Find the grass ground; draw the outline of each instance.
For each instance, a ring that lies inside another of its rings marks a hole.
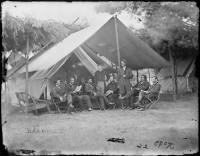
[[[11,113],[3,116],[3,121],[6,120],[7,122],[3,127],[3,133],[4,145],[6,145],[9,150],[24,149],[34,150],[36,154],[51,154],[55,153],[74,154],[134,154],[174,154],[193,153],[198,151],[198,100],[196,95],[189,96],[187,95],[181,97],[175,102],[171,101],[168,97],[162,97],[158,104],[154,105],[151,110],[145,112],[141,112],[133,110],[108,110],[104,111],[96,110],[89,112],[88,111],[72,114],[74,115],[62,114],[49,114],[45,113],[38,116],[35,116],[31,114]],[[117,138],[124,139],[125,143],[113,142],[107,141],[108,138]]]

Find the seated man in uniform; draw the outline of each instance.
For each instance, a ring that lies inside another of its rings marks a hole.
[[[56,84],[52,91],[53,97],[54,99],[58,101],[62,104],[65,103],[63,104],[69,105],[70,108],[73,108],[72,102],[72,98],[70,93],[68,92],[67,91],[64,86],[64,85],[61,84],[61,80],[58,79],[56,82]]]
[[[120,98],[123,99],[129,99],[130,97],[130,106],[129,104],[128,108],[133,106],[131,106],[132,101],[135,101],[135,99],[139,94],[141,90],[146,90],[148,89],[150,84],[149,83],[147,80],[147,79],[146,75],[141,75],[141,79],[136,85],[131,87],[131,92],[128,94]]]
[[[147,80],[147,79],[146,75],[141,75],[141,79],[140,80],[136,85],[132,87],[132,95],[134,96],[138,96],[140,91],[143,90],[148,90],[150,85],[150,84]]]
[[[146,75],[141,75],[141,79],[136,85],[131,88],[131,91],[129,95],[122,97],[122,99],[130,97],[130,96],[134,96],[134,97],[139,95],[140,91],[142,90],[146,91],[144,90],[148,90],[150,85],[148,81],[147,82],[147,78]]]
[[[157,98],[161,88],[161,85],[160,85],[157,77],[155,77],[155,81],[154,79],[153,85],[151,85],[149,89],[145,91],[146,90],[142,90],[140,91],[138,100],[135,104],[135,106],[140,108],[143,107],[141,103],[144,98],[145,98],[144,96],[148,97],[149,99],[154,100]]]
[[[85,90],[88,95],[90,95],[90,98],[96,99],[100,102],[101,110],[105,110],[105,106],[104,101],[108,104],[114,104],[111,102],[109,102],[105,95],[99,91],[98,92],[98,87],[94,87],[93,83],[91,78],[89,78],[87,84],[86,82]]]
[[[118,97],[119,93],[118,83],[117,85],[116,79],[114,79],[114,75],[113,74],[109,74],[109,79],[105,89],[106,93],[105,94],[109,101],[110,101],[114,103],[118,102],[116,101]]]
[[[84,103],[82,102],[86,102],[86,104],[88,108],[89,112],[90,111],[92,110],[92,106],[90,98],[88,95],[85,95],[81,93],[81,90],[77,91],[76,88],[79,86],[75,85],[75,80],[72,76],[70,79],[70,82],[68,86],[68,89],[72,96],[72,102],[75,104],[76,99],[78,103],[79,104],[75,105],[78,109],[79,108],[83,109],[84,106],[83,105]],[[81,85],[80,88],[84,87],[85,86]]]

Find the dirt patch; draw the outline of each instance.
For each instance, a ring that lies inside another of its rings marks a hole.
[[[39,116],[35,116],[31,114],[16,113],[8,115],[5,118],[7,122],[3,127],[3,135],[4,143],[10,150],[17,149],[22,149],[33,150],[38,154],[44,153],[75,154],[135,154],[174,154],[193,153],[197,151],[198,147],[198,106],[197,98],[188,99],[189,100],[183,100],[179,99],[176,103],[171,101],[161,101],[150,110],[143,112],[132,110],[109,110],[103,111],[95,110],[90,112],[86,111],[77,113],[73,115],[63,114],[50,114],[44,113]],[[113,141],[106,141],[110,138],[114,138]],[[118,143],[115,141],[123,141],[124,138],[124,143]]]

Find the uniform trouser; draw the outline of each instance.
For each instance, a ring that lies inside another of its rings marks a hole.
[[[72,97],[70,94],[68,95],[64,98],[64,101],[60,101],[60,99],[56,97],[54,97],[54,100],[58,102],[58,105],[63,106],[67,106],[68,107],[67,110],[68,113],[72,112],[71,102],[72,98]]]
[[[85,102],[88,108],[92,108],[92,104],[89,96],[87,95],[81,95],[82,101],[83,102]]]
[[[119,81],[120,93],[121,95],[125,95],[130,94],[131,90],[131,85],[129,80],[127,79],[120,79]]]
[[[102,93],[101,92],[97,92],[96,96],[100,103],[101,109],[105,109],[105,105],[104,100],[108,105],[109,101],[106,96]]]
[[[91,101],[89,96],[87,95],[74,95],[73,97],[73,101],[75,105],[76,108],[81,108],[83,111],[84,105],[85,102],[87,106],[89,108],[93,107],[92,106]],[[79,102],[77,103],[79,104],[75,104],[75,101]]]
[[[125,95],[125,98],[128,98],[126,99],[130,98],[131,102],[133,101],[135,97],[139,95],[140,92],[141,91],[133,88],[129,93]]]
[[[125,78],[119,80],[120,94],[120,95],[125,96],[129,96],[131,92],[131,85],[129,79],[123,79]],[[129,100],[123,99],[125,100],[121,100],[122,105],[124,106],[125,105],[129,105]]]

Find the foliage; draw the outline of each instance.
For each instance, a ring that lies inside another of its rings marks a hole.
[[[114,14],[115,12],[119,12],[122,11],[125,7],[126,9],[126,2],[102,2],[98,5],[97,5],[95,9],[97,12],[98,13],[109,12],[107,13]]]
[[[157,32],[159,37],[161,38],[157,38],[158,42],[157,43],[161,42],[165,40],[169,41],[173,46],[174,47],[181,47],[188,48],[190,47],[197,48],[198,44],[197,45],[198,31],[198,8],[193,5],[193,3],[187,2],[180,2],[174,3],[170,2],[172,3],[162,3],[161,7],[157,10],[153,12],[155,13],[146,21],[147,30],[153,30]],[[149,33],[151,37],[155,34]]]
[[[83,28],[81,26],[73,28],[74,27],[66,24],[65,24],[52,21],[40,21],[33,18],[20,18],[11,16],[10,14],[6,12],[5,15],[2,20],[3,32],[2,30],[4,52],[5,51],[9,51],[11,50],[17,52],[21,51],[21,52],[25,53],[26,51],[26,45],[27,37],[29,37],[29,46],[30,51],[37,51],[48,43],[52,41],[53,43],[57,43],[65,38],[71,33],[79,30]]]
[[[110,2],[106,9],[102,9],[101,12],[107,12],[112,14],[114,12],[120,12],[121,10],[125,10],[131,14],[139,16],[145,16],[142,21],[146,27],[143,29],[137,30],[136,34],[154,48],[156,48],[160,53],[166,51],[168,44],[165,43],[170,43],[171,47],[173,48],[173,52],[177,52],[184,48],[193,49],[193,51],[197,51],[198,47],[198,26],[199,10],[195,2],[120,2]],[[99,12],[102,7],[98,7],[98,12]],[[99,4],[102,5],[104,4]]]

